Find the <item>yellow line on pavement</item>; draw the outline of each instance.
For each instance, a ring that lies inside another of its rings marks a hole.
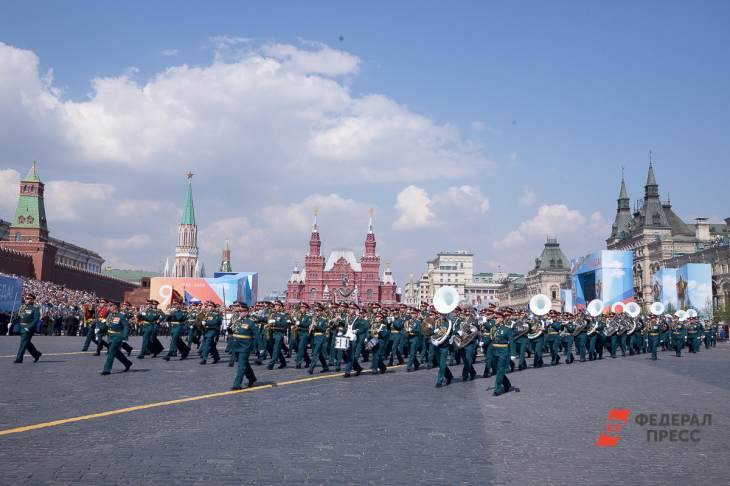
[[[169,406],[201,400],[223,397],[240,394],[282,386],[297,384],[330,378],[343,377],[345,373],[339,372],[315,377],[309,377],[284,381],[272,384],[264,384],[250,388],[213,393],[183,398],[140,405],[80,416],[2,430],[0,430],[0,436],[3,436],[36,430],[50,428],[71,423],[144,410],[154,408]],[[388,368],[400,368],[406,365],[395,365]],[[363,370],[362,373],[368,373],[372,370]]]
[[[44,353],[41,355],[46,356],[60,356],[69,355],[88,354],[92,354],[95,352],[89,351],[81,351],[77,352],[73,352],[51,353]],[[4,356],[0,356],[0,358],[14,358],[17,356],[15,355],[2,355]]]

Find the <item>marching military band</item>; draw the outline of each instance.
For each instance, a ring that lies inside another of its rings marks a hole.
[[[660,348],[681,357],[684,349],[691,353],[699,352],[702,344],[709,349],[717,344],[718,322],[703,322],[698,316],[681,320],[671,315],[630,316],[624,313],[601,314],[594,317],[585,312],[567,313],[552,310],[539,317],[526,309],[498,308],[493,304],[483,309],[456,307],[446,316],[424,302],[419,309],[401,305],[385,308],[376,303],[361,307],[353,303],[312,304],[302,303],[294,309],[287,310],[282,302],[260,302],[251,308],[239,301],[226,308],[211,302],[186,305],[173,301],[164,313],[154,299],[135,310],[129,303],[108,302],[102,299],[82,309],[86,331],[82,351],[87,351],[94,341],[97,355],[107,347],[107,355],[101,375],[110,375],[114,361],[119,360],[127,372],[133,364],[129,359],[133,349],[127,342],[132,329],[136,329],[143,338],[137,358],[158,357],[165,349],[158,337],[162,325],[170,330],[169,348],[163,359],[168,362],[173,358],[186,359],[195,344],[201,365],[220,360],[217,344],[225,332],[230,366],[237,366],[232,389],[241,389],[244,376],[250,388],[258,381],[250,362],[251,355],[256,365],[262,365],[268,357],[267,368],[285,368],[293,355],[296,369],[305,368],[311,375],[319,363],[321,373],[344,370],[344,377],[358,376],[364,371],[360,361],[370,361],[371,374],[385,374],[389,366],[405,364],[407,372],[416,372],[423,364],[427,368],[438,368],[436,387],[448,386],[454,378],[449,366],[462,365],[462,381],[474,380],[478,374],[475,367],[478,349],[484,357],[483,378],[495,377],[494,396],[514,390],[507,374],[528,368],[528,357],[532,356],[532,368],[542,368],[544,355],[550,355],[552,366],[573,363],[577,354],[579,362],[602,360],[606,351],[611,358],[646,353],[655,361]],[[20,330],[20,343],[15,362],[21,364],[26,350],[37,362],[43,354],[30,342],[41,314],[32,294],[27,294],[15,317]]]

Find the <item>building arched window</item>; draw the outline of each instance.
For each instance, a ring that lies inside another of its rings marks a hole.
[[[32,224],[34,222],[34,218],[32,216],[28,216],[26,220],[27,222],[27,224]]]
[[[19,216],[18,219],[19,224],[24,224],[25,222],[25,217],[23,216]]]
[[[659,226],[661,223],[661,219],[659,214],[658,213],[654,213],[652,216],[652,224],[656,226]]]
[[[551,299],[553,300],[557,300],[559,295],[559,287],[556,286],[552,286],[551,289]]]
[[[310,293],[310,300],[312,301],[316,300],[316,290],[315,288],[311,288]]]
[[[373,293],[372,289],[368,289],[367,292],[367,301],[371,302],[373,299]]]

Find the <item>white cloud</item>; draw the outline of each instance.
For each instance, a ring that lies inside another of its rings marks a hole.
[[[111,208],[110,203],[114,201],[115,188],[108,184],[86,183],[75,181],[58,180],[46,182],[45,204],[49,221],[59,222],[78,221],[84,218],[89,218],[93,212],[99,218]]]
[[[9,169],[2,169],[0,172],[0,209],[3,215],[9,215],[5,217],[11,217],[14,215],[17,204],[18,196],[18,187],[20,176],[17,170]]]
[[[397,196],[395,207],[399,213],[399,217],[392,225],[393,229],[398,230],[404,230],[429,227],[436,217],[431,209],[431,201],[427,193],[424,189],[411,185],[401,191]]]
[[[438,216],[439,220],[469,219],[485,215],[489,209],[489,201],[487,197],[483,195],[478,187],[469,185],[449,187],[445,192],[433,194],[433,206]]]
[[[159,53],[163,56],[170,57],[175,56],[179,53],[178,49],[167,48],[165,49],[161,49]]]
[[[469,185],[455,186],[449,187],[443,192],[431,196],[422,188],[412,185],[405,188],[397,195],[395,207],[399,214],[398,219],[391,225],[394,230],[405,230],[437,226],[449,223],[468,221],[486,214],[489,209],[489,199],[483,195],[478,187]]]
[[[501,240],[494,243],[495,248],[506,248],[536,237],[543,239],[548,236],[559,236],[565,233],[574,233],[586,223],[586,218],[577,210],[568,208],[566,205],[560,204],[544,205],[539,208],[536,216],[521,223],[516,230],[511,231]]]
[[[332,181],[379,181],[443,179],[445,166],[451,178],[472,175],[490,164],[479,146],[463,137],[456,127],[419,115],[383,95],[351,96],[348,85],[338,79],[341,75],[355,75],[361,62],[355,55],[320,44],[309,43],[299,47],[287,44],[255,45],[246,39],[223,37],[213,39],[219,49],[242,45],[246,48],[232,57],[216,57],[209,66],[173,66],[140,83],[133,72],[92,80],[90,97],[82,101],[67,100],[38,72],[39,60],[34,53],[0,43],[0,132],[4,130],[9,141],[20,132],[50,147],[63,146],[64,161],[72,166],[93,165],[96,169],[121,167],[137,173],[171,173],[193,167],[199,172],[211,172],[225,164],[234,175],[314,180],[325,172]]]
[[[501,239],[492,244],[498,257],[515,267],[519,264],[524,264],[524,251],[533,251],[536,258],[541,252],[546,237],[556,237],[566,255],[583,255],[604,247],[604,240],[610,227],[601,213],[595,212],[589,218],[582,214],[579,210],[570,208],[564,204],[541,205],[537,211],[536,215],[522,222],[514,229],[510,231]]]

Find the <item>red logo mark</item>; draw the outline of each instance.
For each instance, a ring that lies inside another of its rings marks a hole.
[[[608,414],[607,421],[606,432],[601,432],[596,442],[596,447],[615,447],[618,443],[620,439],[619,433],[623,424],[627,424],[630,414],[630,409],[611,409]]]

